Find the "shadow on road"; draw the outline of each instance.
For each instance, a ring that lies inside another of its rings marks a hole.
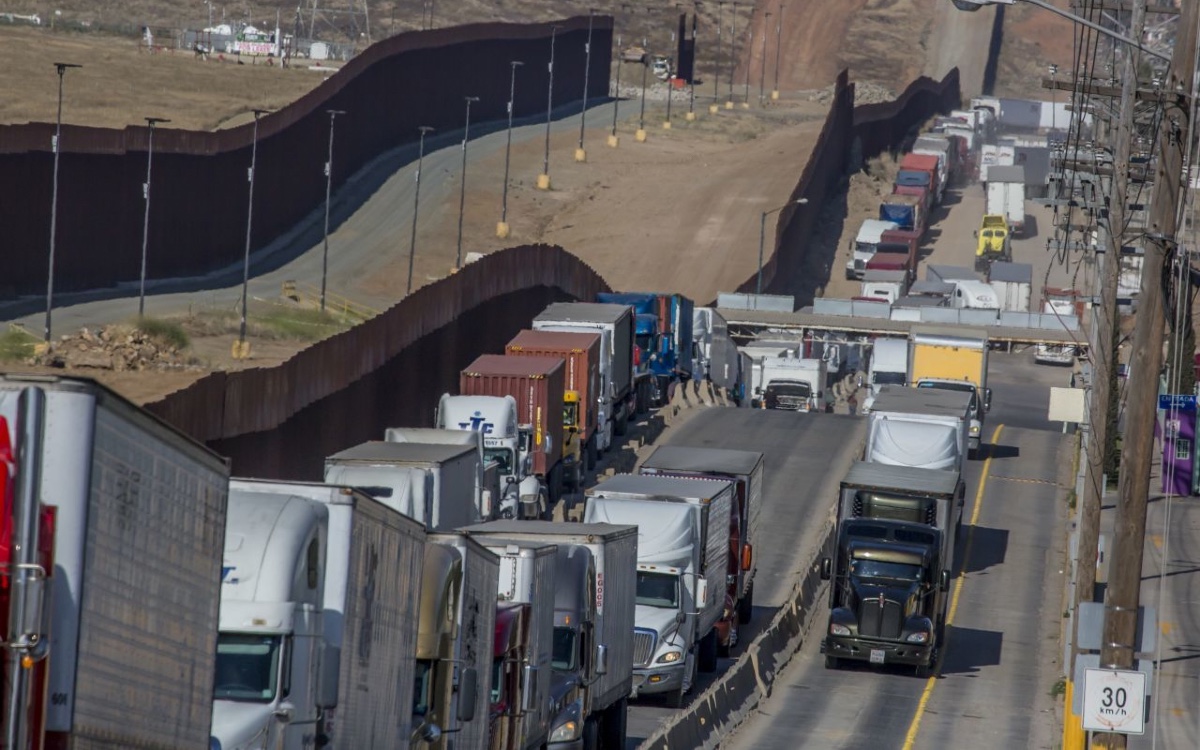
[[[971,549],[971,558],[965,561],[963,573],[975,573],[984,571],[991,567],[1003,564],[1005,560],[1009,535],[1009,530],[980,526],[976,526],[970,529]],[[962,534],[959,543],[965,545],[967,534]]]
[[[992,444],[987,446],[983,457],[991,459],[997,459],[1018,458],[1020,455],[1019,447],[1012,445],[1004,445]]]
[[[960,627],[951,625],[947,629],[947,644],[942,654],[941,675],[977,673],[983,667],[1000,665],[1003,637],[1003,632]]]

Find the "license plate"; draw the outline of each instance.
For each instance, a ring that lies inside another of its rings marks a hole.
[[[870,653],[870,663],[875,664],[881,664],[885,663],[885,654],[884,650],[878,649],[872,649]]]

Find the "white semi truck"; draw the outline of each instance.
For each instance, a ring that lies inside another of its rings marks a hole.
[[[971,394],[959,391],[895,386],[884,386],[875,397],[868,414],[869,422],[864,458],[868,462],[932,469],[950,470],[962,473],[968,452]]]
[[[447,531],[482,520],[482,513],[476,502],[476,484],[479,473],[477,450],[472,446],[371,441],[340,452],[325,460],[325,481],[330,484],[359,487],[386,505],[417,521],[430,531]]]
[[[436,417],[436,428],[447,430],[474,431],[482,433],[485,462],[497,462],[500,485],[500,503],[495,516],[503,518],[541,518],[549,504],[548,490],[533,472],[531,452],[533,440],[529,430],[519,429],[516,399],[511,396],[456,396],[444,393],[439,402]],[[469,525],[469,521],[458,525]]]
[[[495,461],[489,461],[485,453],[483,432],[477,431],[428,428],[393,427],[385,431],[384,440],[390,442],[428,444],[465,445],[475,447],[477,454],[478,471],[476,489],[476,502],[482,518],[487,519],[493,518],[498,511],[500,496],[500,487],[499,464]]]
[[[695,672],[714,672],[717,665],[718,636],[716,625],[725,611],[731,513],[734,500],[734,485],[731,481],[654,476],[618,475],[587,491],[584,522],[638,525],[637,605],[633,638],[633,696],[666,693],[671,703],[681,705],[694,683]]]
[[[397,677],[412,674],[415,662],[418,621],[415,603],[420,596],[426,534],[420,524],[357,490],[325,484],[235,479],[231,484],[221,580],[220,629],[216,645],[217,674],[212,695],[212,736],[221,750],[377,747],[384,736],[397,748],[409,739],[397,730],[397,708],[412,705],[413,681]],[[430,741],[440,736],[440,727],[427,724],[410,727],[413,737]]]
[[[8,629],[4,653],[6,696],[3,723],[7,747],[84,748],[106,750],[135,747],[198,748],[208,747],[221,581],[221,541],[226,527],[227,463],[211,451],[101,385],[82,378],[4,375],[0,376],[0,420],[9,428],[2,440],[19,459],[8,562],[19,566],[6,572]]]

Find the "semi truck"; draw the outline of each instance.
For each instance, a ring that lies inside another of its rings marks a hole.
[[[936,156],[909,153],[902,157],[895,181],[896,185],[911,185],[927,187],[930,191],[934,204],[942,203],[944,186],[939,182],[939,162]]]
[[[614,435],[620,436],[625,434],[628,421],[633,417],[635,408],[634,373],[634,345],[635,323],[633,309],[626,305],[610,305],[594,303],[552,303],[532,321],[533,330],[566,331],[600,333],[602,340],[599,366],[601,391],[598,398],[597,423],[598,449],[606,452],[612,444]]]
[[[996,165],[989,168],[986,179],[986,213],[990,215],[999,215],[1006,218],[1012,236],[1020,236],[1024,233],[1025,219],[1025,168],[1019,165],[1009,166]]]
[[[900,229],[923,231],[927,225],[927,218],[925,214],[925,208],[921,196],[895,193],[881,200],[879,208],[879,220],[895,222]]]
[[[730,526],[730,553],[728,586],[734,602],[739,624],[749,624],[753,609],[754,580],[757,568],[754,545],[758,543],[764,486],[764,456],[760,452],[697,447],[665,445],[657,447],[638,469],[642,475],[726,480],[734,482],[734,500]]]
[[[867,272],[876,271],[889,271],[902,273],[905,280],[910,283],[916,278],[917,252],[917,242],[911,237],[898,237],[894,235],[898,232],[885,232],[884,237],[876,247],[876,251],[866,265]]]
[[[980,227],[974,233],[977,242],[975,258],[975,270],[981,272],[986,271],[989,264],[998,260],[1012,263],[1012,255],[1009,226],[1006,217],[1001,214],[986,214],[982,217]]]
[[[716,626],[725,611],[733,482],[702,479],[628,475],[617,475],[586,491],[585,522],[638,525],[637,603],[633,641],[633,696],[666,693],[670,704],[681,706],[693,685],[696,671],[708,673],[716,670],[719,643]]]
[[[636,527],[597,524],[498,521],[466,528],[466,532],[482,542],[493,536],[508,540],[553,543],[558,549],[554,610],[554,647],[553,663],[556,703],[561,704],[550,730],[549,747],[558,750],[605,747],[625,747],[627,700],[632,688],[633,633],[636,599],[637,531]]]
[[[878,337],[873,344],[869,365],[867,383],[871,397],[876,396],[884,385],[908,386],[908,342],[904,339]]]
[[[546,515],[561,496],[564,484],[563,445],[564,363],[560,357],[511,357],[500,355],[481,355],[460,373],[459,391],[464,396],[510,397],[515,398],[519,430],[525,433],[527,448],[521,460],[529,463],[523,474],[535,476],[546,489],[547,508],[537,508],[541,516]],[[525,506],[525,498],[522,494],[521,502]]]
[[[435,423],[438,429],[474,432],[482,436],[484,457],[488,464],[496,463],[500,486],[500,500],[495,516],[506,518],[541,518],[551,507],[546,486],[534,473],[530,454],[532,441],[528,428],[519,426],[516,399],[512,396],[455,396],[443,393],[435,414]]]
[[[593,469],[598,459],[597,438],[597,412],[596,403],[600,390],[599,362],[601,337],[598,333],[581,333],[523,330],[507,344],[505,352],[507,356],[559,357],[564,361],[563,450],[564,473],[567,478],[567,484],[576,489],[580,488],[584,471]]]
[[[16,503],[7,562],[21,566],[7,573],[5,733],[14,746],[56,748],[205,747],[209,745],[221,585],[221,541],[225,532],[229,469],[225,460],[100,384],[80,377],[0,375],[0,417],[8,424],[7,442],[18,461],[12,494]],[[173,519],[168,533],[164,533],[164,519]],[[38,506],[43,498],[55,509]]]
[[[992,391],[987,385],[989,350],[987,330],[956,327],[914,326],[909,332],[909,368],[910,384],[915,387],[954,390],[971,394],[969,445],[972,458],[977,453],[981,444],[986,413],[991,409]]]
[[[850,258],[847,260],[845,273],[848,280],[861,279],[866,270],[867,265],[876,251],[876,247],[882,240],[882,234],[887,231],[899,229],[899,225],[893,221],[884,221],[877,219],[867,219],[862,222],[854,240],[849,245]]]
[[[499,567],[499,558],[462,532],[428,534],[421,580],[414,680],[414,726],[437,726],[440,730],[436,739],[423,745],[440,750],[488,750],[490,741],[489,702]]]
[[[492,731],[507,739],[507,747],[513,750],[532,750],[547,745],[552,722],[562,708],[554,705],[551,693],[554,640],[554,603],[557,584],[557,545],[550,543],[516,540],[489,534],[476,539],[499,558],[497,601],[503,605],[515,604],[524,606],[516,609],[505,607],[497,611],[495,644],[497,652],[493,667],[492,692],[503,697],[496,713],[500,727]]]
[[[999,307],[1001,311],[1029,312],[1033,270],[1032,264],[996,261],[991,264],[988,273],[988,282],[997,295]]]
[[[694,302],[683,295],[645,292],[617,293],[613,292],[597,294],[597,303],[631,305],[636,313],[636,348],[639,367],[643,365],[651,380],[648,385],[651,391],[642,394],[642,406],[665,404],[668,399],[671,384],[690,379],[693,360],[693,320]]]
[[[936,667],[943,636],[949,586],[949,569],[941,555],[943,544],[939,530],[923,525],[880,519],[852,519],[839,522],[834,556],[822,559],[821,578],[829,581],[829,621],[821,646],[827,669],[837,669],[843,660],[866,661],[873,665],[905,665],[913,667],[918,677],[928,677]]]
[[[497,516],[501,494],[500,485],[499,462],[489,459],[485,449],[483,432],[474,430],[457,430],[432,428],[394,427],[385,429],[384,441],[389,442],[426,444],[467,445],[475,448],[479,470],[476,486],[476,504],[483,519],[490,519]]]
[[[474,499],[478,470],[478,450],[469,445],[402,443],[382,441],[370,441],[329,456],[325,462],[324,481],[330,484],[358,487],[387,506],[418,522],[429,531],[446,531],[482,520],[482,514]]]
[[[860,297],[870,299],[876,299],[892,304],[897,300],[907,295],[909,287],[909,276],[904,270],[880,270],[868,268],[860,287]]]
[[[868,414],[869,422],[864,454],[865,461],[892,465],[962,471],[969,451],[970,407],[971,397],[969,393],[925,388],[908,388],[891,385],[882,387],[871,403]]]
[[[821,359],[801,358],[791,356],[765,357],[762,361],[762,386],[760,400],[762,408],[802,412],[814,412],[827,411],[826,393],[827,377],[825,361]]]
[[[396,709],[412,705],[413,681],[396,678],[413,673],[418,626],[415,609],[409,605],[420,597],[426,533],[419,523],[350,487],[295,482],[234,480],[231,484],[221,574],[220,627],[215,648],[216,674],[211,707],[213,739],[224,749],[256,748],[373,747],[385,736],[403,743],[408,737],[398,735]],[[410,726],[412,739],[435,743],[443,728],[426,722]]]

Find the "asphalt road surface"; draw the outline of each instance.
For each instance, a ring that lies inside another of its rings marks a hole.
[[[837,482],[853,460],[852,449],[861,443],[866,421],[847,415],[806,414],[731,408],[704,410],[669,435],[668,444],[759,451],[765,453],[765,488],[759,542],[754,545],[758,561],[752,623],[741,627],[739,639],[743,645],[751,640],[770,619],[791,589],[793,576],[815,548],[820,531],[831,509]],[[664,721],[677,712],[658,699],[649,696],[630,705],[626,748],[635,748]],[[692,696],[698,695],[733,662],[721,658],[717,675],[699,675]],[[742,647],[736,647],[731,656],[741,656]]]

